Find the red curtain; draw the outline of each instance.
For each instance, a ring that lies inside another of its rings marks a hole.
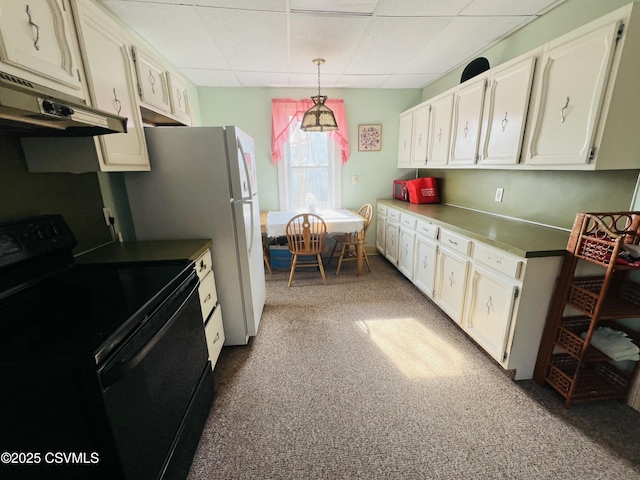
[[[298,100],[277,98],[279,99],[272,99],[272,156],[271,163],[275,166],[278,161],[282,159],[283,155],[282,149],[289,137],[291,124],[300,122],[305,112],[314,105],[312,99],[306,99]],[[350,155],[350,150],[348,139],[346,116],[344,108],[344,101],[341,99],[333,99],[329,98],[324,104],[333,111],[338,125],[338,130],[326,132],[341,149],[341,154],[342,164],[346,163]]]

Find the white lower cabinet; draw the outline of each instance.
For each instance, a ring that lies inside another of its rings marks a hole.
[[[216,363],[225,339],[222,320],[222,313],[221,306],[218,302],[214,273],[212,270],[212,258],[210,250],[207,249],[195,262],[195,270],[198,276],[200,283],[198,290],[207,346],[212,369],[214,368]]]
[[[376,247],[380,254],[384,256],[385,254],[385,243],[386,223],[387,207],[383,205],[378,204],[377,207],[376,232]]]
[[[399,231],[399,243],[398,262],[397,266],[398,270],[406,276],[409,280],[413,280],[414,249],[416,236],[415,230],[402,226]]]
[[[385,223],[384,242],[384,256],[397,267],[398,263],[400,226],[400,211],[391,208],[387,208],[386,214],[387,216]]]
[[[385,217],[380,216],[382,205],[378,205],[378,224],[387,225],[378,232],[383,232],[384,255],[423,293],[430,298],[480,346],[506,370],[510,370],[515,380],[532,378],[547,311],[562,261],[562,256],[523,258],[483,242],[435,225],[425,216],[387,208]]]
[[[435,271],[438,248],[435,242],[431,239],[419,234],[416,235],[414,261],[413,281],[417,288],[430,298],[434,298],[434,291]]]
[[[225,340],[222,318],[221,305],[217,305],[205,326],[205,334],[207,346],[212,368],[213,369],[216,363]]]
[[[465,257],[445,247],[440,247],[438,253],[438,257],[436,269],[436,287],[434,299],[441,309],[457,323],[461,324],[467,278],[469,267],[469,260]]]
[[[490,271],[474,263],[471,270],[466,301],[463,327],[469,335],[495,359],[499,362],[505,362],[508,358],[507,344],[515,306],[519,292],[518,284],[506,281]]]
[[[399,236],[400,230],[399,223],[395,222],[391,218],[387,218],[385,232],[385,256],[391,263],[397,267],[398,263],[399,245]]]

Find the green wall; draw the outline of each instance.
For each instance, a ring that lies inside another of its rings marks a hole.
[[[62,214],[79,242],[73,253],[79,253],[111,241],[112,239],[109,227],[105,224],[102,209],[102,201],[100,187],[95,173],[76,174],[58,173],[29,173],[18,138],[0,135],[0,223],[45,214]]]
[[[424,169],[419,172],[420,176],[434,175],[442,181],[442,202],[569,229],[577,212],[584,211],[623,211],[631,208],[639,171],[586,172],[490,170],[438,170]],[[531,50],[609,12],[628,4],[628,0],[570,0],[508,38],[479,54],[487,58],[494,67]],[[427,100],[459,84],[463,66],[423,89],[422,100]],[[503,203],[493,201],[496,187],[503,187],[505,191]]]
[[[416,174],[396,167],[398,144],[399,113],[420,102],[422,92],[417,89],[392,90],[356,89],[323,89],[322,93],[332,98],[344,98],[348,127],[348,137],[352,155],[342,170],[342,204],[344,208],[358,209],[364,203],[375,203],[375,198],[391,196],[392,179]],[[277,168],[271,165],[271,98],[289,98],[300,99],[315,93],[310,89],[276,88],[202,88],[198,88],[202,125],[236,125],[251,135],[255,141],[260,208],[264,211],[279,209]],[[382,146],[380,152],[358,152],[357,147],[357,125],[382,123]],[[372,246],[375,242],[375,225],[371,226],[366,243]],[[357,185],[352,184],[353,175],[360,177]]]

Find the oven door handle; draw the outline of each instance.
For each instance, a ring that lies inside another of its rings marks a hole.
[[[152,331],[154,322],[152,317],[141,329],[151,331],[152,337],[147,340],[145,332],[140,331],[138,335],[134,334],[135,338],[122,345],[122,353],[109,361],[107,363],[100,373],[101,384],[104,391],[116,383],[139,364],[168,331],[182,313],[188,303],[197,292],[199,284],[199,281],[194,271],[193,278],[189,283],[194,282],[194,284],[189,290],[189,285],[184,286],[185,290],[178,295],[184,299],[172,312],[162,312],[162,307],[152,315],[160,319],[170,313],[170,318],[164,324],[154,335]],[[133,343],[143,347],[134,353],[130,353],[133,348],[129,345]]]

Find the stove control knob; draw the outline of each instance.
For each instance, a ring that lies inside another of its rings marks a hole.
[[[48,113],[54,113],[55,111],[55,107],[53,103],[47,100],[43,100],[42,105],[43,109]]]
[[[74,111],[71,107],[64,105],[60,107],[60,109],[61,113],[65,116],[70,116],[75,113],[74,112]]]

